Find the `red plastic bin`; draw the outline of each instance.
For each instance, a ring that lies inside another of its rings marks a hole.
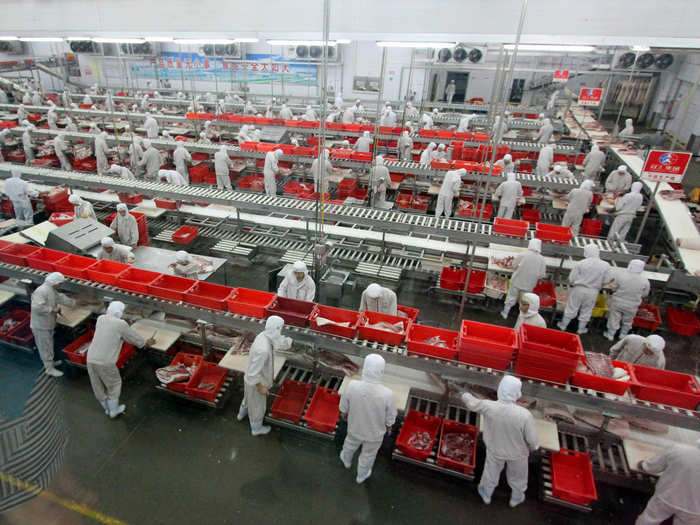
[[[430,455],[434,446],[434,443],[441,425],[441,419],[437,417],[415,410],[410,410],[407,414],[396,441],[396,445],[400,452],[409,457],[421,461],[425,461]],[[410,439],[416,432],[428,432],[431,438],[431,444],[427,450],[419,450],[409,445],[408,443]]]
[[[27,257],[32,255],[39,251],[39,247],[23,244],[13,244],[0,248],[0,261],[10,264],[22,266],[27,266]]]
[[[31,346],[34,338],[33,333],[28,323],[24,323],[14,328],[9,332],[7,340],[17,345],[26,347]]]
[[[162,275],[148,285],[148,293],[161,298],[179,301],[183,301],[185,295],[194,285],[197,281],[177,276],[165,274],[161,274]]]
[[[276,294],[269,292],[260,291],[241,287],[234,290],[227,300],[227,305],[230,312],[257,318],[266,318],[266,309],[275,298]]]
[[[569,364],[561,363],[544,359],[542,360],[531,360],[518,354],[515,361],[515,374],[519,376],[560,384],[566,384],[575,372],[576,366],[576,361]]]
[[[545,242],[551,242],[559,244],[569,244],[573,236],[573,232],[571,228],[562,226],[543,223],[537,223],[535,230],[535,237]]]
[[[26,257],[27,265],[32,268],[45,271],[52,272],[56,271],[55,263],[61,260],[68,255],[64,252],[44,248],[40,248],[39,250]]]
[[[631,384],[632,377],[631,366],[629,363],[613,360],[614,367],[623,368],[630,373],[630,381],[621,381],[592,374],[584,373],[576,371],[571,379],[571,384],[580,388],[591,389],[600,392],[604,392],[618,395],[622,395],[627,391]]]
[[[188,368],[192,366],[199,367],[203,361],[203,357],[200,355],[179,352],[174,358],[170,365],[172,366],[182,364]],[[193,373],[189,380],[175,383],[169,383],[165,385],[168,390],[183,393],[190,382],[195,373]]]
[[[661,324],[661,316],[659,308],[653,304],[643,303],[638,307],[636,315],[633,321],[633,326],[636,327],[646,329],[650,331],[656,331]]]
[[[577,360],[584,355],[581,341],[579,335],[561,331],[527,324],[523,324],[520,328],[519,335],[519,355],[528,354],[547,354],[551,358],[560,357]]]
[[[0,328],[0,339],[7,340],[11,332],[18,327],[28,323],[30,319],[30,312],[25,310],[17,309],[12,311],[7,315],[0,319],[0,327],[8,320],[12,320],[18,323],[11,328],[7,330],[3,330]]]
[[[586,453],[566,449],[562,449],[558,452],[552,452],[550,456],[552,475],[552,494],[556,498],[580,505],[587,505],[593,500],[598,499],[592,469],[590,456]]]
[[[130,267],[119,275],[116,285],[123,289],[140,293],[148,293],[148,286],[163,274],[159,273]]]
[[[512,328],[478,322],[464,319],[462,323],[457,346],[459,361],[479,366],[487,367],[497,370],[506,370],[513,359],[515,351],[518,345],[518,333]]]
[[[72,254],[70,254],[54,263],[56,271],[60,272],[66,276],[68,276],[83,279],[87,279],[87,268],[91,266],[95,263],[95,259]]]
[[[180,244],[188,244],[196,238],[198,234],[198,229],[196,226],[188,225],[184,225],[181,227],[172,234],[172,238],[173,242]]]
[[[700,410],[700,387],[694,377],[688,374],[637,365],[631,365],[634,380],[631,386],[632,393],[639,399],[692,410]]]
[[[412,322],[411,320],[407,318],[389,315],[367,310],[361,313],[359,328],[359,337],[366,340],[378,342],[395,346],[401,345],[405,338]],[[369,324],[375,324],[382,321],[385,321],[393,324],[401,322],[405,330],[401,333],[397,333],[366,326]]]
[[[273,418],[291,421],[296,424],[299,424],[307,401],[311,393],[312,387],[310,383],[302,382],[286,379],[280,388],[270,409],[270,413]]]
[[[443,267],[440,277],[440,287],[451,290],[462,290],[466,281],[467,270],[457,268]]]
[[[437,457],[438,466],[455,470],[462,472],[469,475],[474,469],[476,464],[476,454],[478,435],[479,431],[477,427],[467,424],[447,419],[443,419]],[[471,457],[466,461],[460,461],[447,457],[442,454],[442,448],[445,435],[450,433],[466,434],[472,436],[473,444]]]
[[[308,325],[309,319],[316,306],[317,303],[276,296],[269,305],[265,308],[266,316],[276,315],[283,318],[286,324],[303,327]]]
[[[62,350],[70,362],[86,365],[87,351],[82,354],[78,354],[77,351],[84,344],[92,341],[94,334],[94,328],[79,337]]]
[[[402,305],[397,305],[398,316],[401,317],[406,317],[412,321],[415,322],[419,314],[420,310]]]
[[[117,285],[119,276],[123,272],[131,267],[130,265],[108,260],[99,260],[86,269],[87,275],[90,280],[110,285]]]
[[[197,281],[186,293],[184,297],[186,302],[208,308],[220,310],[225,310],[228,299],[235,290],[230,287],[202,281]]]
[[[514,219],[497,218],[494,220],[493,233],[496,234],[519,237],[524,237],[528,230],[529,225],[527,221],[514,220]]]
[[[677,334],[687,336],[696,336],[700,331],[700,323],[695,312],[685,310],[681,310],[670,306],[666,308],[666,317],[669,329],[671,331]]]
[[[582,235],[596,237],[600,236],[602,229],[602,221],[598,220],[590,219],[583,219],[582,223],[581,232]]]
[[[356,335],[360,316],[359,312],[355,311],[337,308],[324,305],[318,304],[309,319],[310,327],[315,330],[347,338],[354,338]],[[319,317],[338,322],[349,323],[347,327],[331,324],[319,326],[317,321]]]
[[[117,360],[116,365],[120,370],[136,353],[136,347],[129,343],[123,342],[118,359]]]
[[[406,341],[406,345],[410,355],[412,354],[423,355],[443,359],[454,360],[456,355],[456,345],[459,334],[455,331],[416,324],[412,324],[409,329]],[[446,347],[439,346],[424,342],[432,337],[438,337],[446,343]]]
[[[214,402],[226,378],[228,373],[227,369],[218,366],[217,364],[203,361],[197,368],[187,384],[185,388],[185,392],[188,396],[210,402]]]
[[[340,400],[340,396],[336,390],[322,387],[317,387],[306,412],[303,418],[306,422],[308,426],[314,430],[325,433],[331,433],[335,429],[340,413],[339,404]]]
[[[548,307],[553,307],[556,303],[556,293],[555,288],[553,283],[548,281],[540,281],[535,287],[532,292],[538,296],[540,300],[540,306],[545,308]]]
[[[540,211],[538,209],[530,208],[523,208],[521,212],[522,220],[527,221],[531,226],[534,225],[540,221],[541,217]]]

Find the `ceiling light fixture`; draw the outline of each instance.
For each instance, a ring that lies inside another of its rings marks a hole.
[[[137,44],[141,44],[146,42],[143,38],[135,38],[117,37],[113,38],[101,37],[97,37],[92,39],[95,43],[114,43]]]
[[[19,37],[19,40],[23,42],[62,42],[64,38],[54,37]]]
[[[174,37],[164,36],[147,36],[143,39],[148,42],[163,42],[165,43],[174,41]]]
[[[641,45],[634,45],[630,48],[634,51],[639,52],[648,52],[650,51],[650,47],[649,46]]]
[[[319,40],[266,40],[267,45],[292,46],[300,45],[315,46],[323,46],[325,41]],[[336,46],[337,44],[341,44],[350,43],[350,40],[329,40],[328,43],[329,46]]]
[[[414,48],[437,48],[452,47],[456,46],[456,42],[409,42],[387,41],[377,41],[376,45],[380,47]]]
[[[180,38],[176,38],[174,41],[175,43],[185,45],[201,45],[212,44],[216,45],[219,44],[223,44],[223,45],[236,43],[235,39],[196,39]]]
[[[518,47],[518,51],[529,51],[552,52],[591,52],[595,50],[595,46],[575,45],[560,45],[538,44],[520,44]],[[510,51],[515,49],[515,44],[505,44],[503,48]]]

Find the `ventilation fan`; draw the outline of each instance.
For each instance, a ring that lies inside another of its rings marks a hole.
[[[295,51],[298,58],[304,58],[308,57],[309,53],[309,49],[308,46],[300,45],[298,46],[297,46]]]
[[[475,63],[479,62],[482,58],[483,54],[481,50],[477,48],[473,48],[468,54],[468,58],[470,62]]]
[[[460,47],[455,49],[454,54],[454,59],[455,61],[460,63],[467,59],[468,54],[466,50]]]
[[[449,61],[452,57],[452,52],[449,48],[444,48],[439,51],[438,56],[438,61],[444,63]]]
[[[209,56],[215,55],[214,54],[215,50],[215,46],[210,44],[207,44],[202,47],[202,51],[204,55]]]
[[[75,53],[87,52],[91,52],[94,50],[92,41],[70,41],[70,49]]]
[[[660,69],[666,69],[672,65],[674,61],[674,57],[671,54],[665,53],[658,56],[656,60],[656,66]]]
[[[644,53],[639,56],[636,61],[636,65],[641,69],[645,69],[649,67],[654,64],[655,60],[654,56],[650,53]]]
[[[634,64],[636,58],[634,52],[627,52],[619,57],[617,67],[628,68]]]
[[[0,41],[0,52],[6,52],[10,51],[11,47],[10,43],[7,41]]]
[[[310,46],[309,51],[309,56],[312,58],[317,59],[322,57],[323,53],[322,47],[320,46]]]

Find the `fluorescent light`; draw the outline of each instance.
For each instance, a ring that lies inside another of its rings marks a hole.
[[[267,44],[271,45],[288,46],[302,45],[315,46],[323,46],[325,41],[317,40],[266,40]],[[351,41],[341,40],[343,41],[329,40],[328,43],[329,46],[335,46],[339,43],[348,43]]]
[[[165,36],[166,37],[160,36],[147,36],[146,38],[145,36],[145,41],[150,42],[171,42],[175,39],[173,37],[169,37]]]
[[[409,42],[387,41],[377,41],[376,45],[380,47],[387,47],[410,48],[437,48],[452,47],[456,46],[456,42]]]
[[[259,39],[257,38],[235,38],[235,42],[240,43],[255,43],[259,41]]]
[[[350,44],[351,42],[351,40],[349,39],[337,39],[334,41],[338,44]]]
[[[92,37],[86,37],[72,36],[70,37],[66,37],[65,40],[70,42],[71,41],[91,41],[92,39]]]
[[[141,44],[146,41],[142,38],[127,38],[123,37],[111,38],[105,38],[100,37],[91,39],[95,42],[100,43],[116,43],[137,44]]]
[[[237,42],[232,39],[188,39],[180,38],[173,41],[178,44],[188,45],[220,44],[231,44]]]
[[[518,51],[530,51],[553,52],[591,52],[595,50],[595,46],[573,45],[558,45],[536,44],[522,44],[518,46]],[[515,50],[515,44],[506,44],[503,49],[510,50]]]
[[[15,41],[19,40],[19,38],[15,36],[0,36],[0,41]]]
[[[20,37],[19,40],[25,42],[62,42],[64,38],[54,37]]]
[[[650,47],[649,46],[641,45],[634,45],[630,48],[634,51],[641,52],[646,52],[650,51]]]

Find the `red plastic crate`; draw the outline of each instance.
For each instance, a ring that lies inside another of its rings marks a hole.
[[[650,331],[656,331],[661,324],[661,316],[659,308],[653,304],[643,303],[638,308],[636,315],[633,321],[633,326],[649,330]],[[653,319],[647,318],[653,315]]]
[[[463,319],[457,346],[459,361],[480,366],[501,370],[505,370],[513,359],[514,354],[518,344],[518,333],[511,328],[468,320]]]
[[[293,152],[294,155],[303,156],[315,156],[315,148],[306,146],[296,146]],[[300,126],[303,127],[305,126]]]
[[[372,158],[372,153],[370,152],[353,152],[352,156],[351,154],[351,159],[354,160],[364,162],[370,162]]]
[[[503,218],[497,218],[494,220],[493,233],[496,234],[519,237],[524,237],[528,231],[529,225],[527,221],[523,221]]]
[[[582,223],[581,232],[582,235],[596,237],[600,236],[602,229],[602,221],[598,220],[590,219],[583,219]]]
[[[587,505],[593,500],[598,499],[591,464],[590,456],[586,453],[566,449],[562,449],[558,452],[552,452],[550,456],[552,475],[552,494],[556,498],[580,505]]]
[[[192,376],[185,389],[186,394],[191,397],[204,400],[210,402],[214,402],[228,374],[228,370],[213,363],[203,361],[197,368]],[[205,383],[212,385],[211,388],[199,387]]]
[[[340,412],[339,405],[340,401],[340,397],[337,391],[332,389],[321,387],[317,387],[305,414],[304,419],[309,427],[317,431],[327,433],[333,432],[337,423]]]
[[[437,130],[429,130],[423,129],[419,131],[419,135],[420,137],[429,138],[435,138],[437,135]]]
[[[432,159],[430,165],[431,168],[434,169],[443,170],[447,170],[451,169],[452,163],[452,161],[441,159]]]
[[[630,364],[625,362],[613,360],[612,362],[614,367],[623,368],[630,373],[630,381],[621,381],[586,373],[576,371],[571,379],[571,384],[581,388],[591,389],[596,391],[609,393],[618,395],[622,395],[627,391],[631,384],[632,376]]]
[[[681,310],[670,306],[666,308],[666,317],[669,328],[669,330],[677,334],[687,336],[696,336],[700,331],[700,323],[695,312],[685,310]]]
[[[54,263],[56,270],[67,276],[83,279],[87,279],[87,268],[91,266],[95,263],[95,259],[85,257],[72,254],[69,254],[64,258]]]
[[[65,252],[58,251],[45,248],[40,248],[39,250],[26,257],[27,265],[32,268],[49,272],[53,272],[56,271],[55,263],[68,256]]]
[[[411,206],[414,209],[423,211],[427,210],[430,201],[430,197],[427,195],[420,194],[414,196],[412,201]]]
[[[86,269],[87,275],[90,280],[110,285],[117,285],[119,276],[123,272],[131,267],[130,265],[108,260],[99,260]]]
[[[276,419],[282,419],[291,421],[298,425],[312,389],[312,384],[286,379],[280,388],[270,409],[271,416]]]
[[[188,225],[184,225],[181,227],[172,234],[172,238],[173,242],[180,244],[188,244],[196,238],[198,234],[198,229],[196,226]]]
[[[421,461],[425,461],[430,455],[434,446],[434,443],[441,425],[441,419],[437,417],[415,410],[410,410],[406,415],[405,419],[396,441],[396,445],[400,452],[409,457]],[[418,450],[408,445],[410,437],[417,432],[428,432],[431,438],[431,446],[426,450]]]
[[[123,342],[118,359],[117,360],[116,365],[120,370],[136,353],[136,347],[129,343]]]
[[[700,387],[694,377],[688,374],[637,365],[631,365],[633,376],[633,381],[630,389],[637,399],[693,410],[700,410]]]
[[[23,266],[27,266],[27,257],[32,255],[39,251],[39,247],[23,244],[13,244],[0,248],[0,261],[10,264]]]
[[[571,228],[562,226],[543,223],[536,223],[535,237],[542,240],[544,242],[551,242],[559,244],[569,244],[573,236],[573,232]]]
[[[174,210],[178,209],[181,203],[180,201],[176,201],[171,199],[163,198],[156,198],[154,200],[157,208],[168,209]]]
[[[203,361],[203,357],[200,355],[179,352],[174,358],[170,365],[175,365],[182,364],[187,367],[196,366],[194,367],[199,367]],[[169,383],[165,385],[169,390],[181,393],[185,392],[185,390],[192,378],[190,376],[190,380],[174,383]],[[194,376],[193,372],[192,376]]]
[[[275,298],[277,294],[245,288],[236,288],[227,300],[228,310],[231,312],[252,317],[261,318],[265,318],[267,308]]]
[[[94,329],[91,329],[64,348],[63,351],[69,360],[69,361],[80,364],[86,364],[87,352],[78,355],[77,350],[85,343],[91,342],[94,336]]]
[[[530,225],[534,225],[540,221],[541,217],[540,211],[536,209],[532,208],[523,208],[521,214],[522,220],[527,221]]]
[[[450,130],[438,130],[437,134],[437,138],[446,139],[451,139],[455,137],[455,132]]]
[[[266,317],[276,315],[284,319],[285,323],[290,325],[304,327],[308,325],[309,319],[317,303],[276,296],[266,308]]]
[[[30,319],[30,312],[25,310],[17,309],[12,311],[7,315],[0,319],[0,327],[6,321],[11,319],[19,323],[8,330],[4,331],[0,329],[0,339],[6,340],[11,332],[15,329],[24,324],[28,324]]]
[[[416,321],[418,315],[420,310],[402,305],[397,305],[397,310],[400,317],[404,317],[403,313],[409,319],[414,322]]]
[[[148,285],[148,293],[162,298],[176,301],[180,301],[184,300],[185,293],[191,289],[197,281],[173,275],[161,274],[158,278]]]
[[[457,268],[443,267],[440,277],[440,287],[451,290],[462,290],[466,281],[467,270]]]
[[[366,340],[378,342],[395,346],[401,345],[405,338],[412,322],[411,320],[407,318],[389,315],[366,310],[361,313],[359,328],[359,337]],[[401,322],[405,330],[401,333],[397,333],[379,329],[367,327],[368,324],[375,324],[382,321],[386,321],[392,324]]]
[[[538,296],[540,300],[540,306],[545,308],[549,307],[553,307],[556,303],[556,293],[555,288],[553,283],[548,281],[540,281],[535,287],[532,292]]]
[[[347,338],[355,338],[357,331],[360,316],[359,312],[318,304],[310,316],[309,321],[310,327],[315,330]],[[350,326],[346,327],[330,324],[319,326],[317,320],[319,317],[338,322],[348,322]]]
[[[119,275],[116,285],[117,286],[123,289],[140,293],[148,293],[149,285],[163,274],[159,273],[130,267]]]
[[[129,204],[138,204],[142,202],[143,200],[143,195],[139,194],[119,194],[120,201]]]
[[[225,310],[228,298],[230,297],[234,290],[233,288],[203,281],[198,281],[191,289],[187,291],[184,297],[186,302],[208,308],[220,310]]]
[[[438,447],[437,462],[440,467],[453,469],[469,475],[474,470],[476,463],[476,453],[479,429],[471,425],[447,419],[444,419],[442,423],[441,434]],[[444,436],[451,433],[466,434],[472,436],[473,440],[472,454],[470,460],[462,462],[442,455],[442,448]]]
[[[584,355],[582,346],[579,335],[552,329],[526,324],[520,326],[519,339],[519,354],[535,353],[543,353],[550,354],[552,357],[559,356],[569,359],[573,359],[577,360]]]
[[[454,360],[456,355],[456,345],[458,337],[458,332],[449,330],[416,324],[412,324],[409,330],[406,340],[406,344],[409,354],[425,355],[442,359]],[[438,337],[446,343],[447,347],[438,346],[424,342],[431,337]]]
[[[8,341],[17,345],[27,347],[31,346],[34,338],[33,333],[30,327],[28,322],[15,327],[11,330],[8,335]]]
[[[527,360],[519,355],[515,359],[515,374],[519,376],[560,384],[566,384],[573,375],[575,371],[576,364],[568,365],[563,365],[559,363],[546,361],[538,362],[535,364],[525,361]]]

